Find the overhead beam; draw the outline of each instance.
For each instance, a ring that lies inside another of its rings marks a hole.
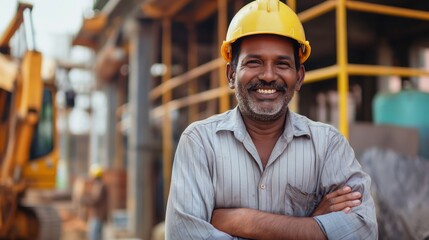
[[[144,0],[112,0],[107,3],[103,8],[100,14],[95,17],[91,19],[85,19],[86,27],[84,26],[82,27],[77,35],[73,40],[73,45],[81,45],[89,47],[96,50],[101,48],[107,41],[111,37],[115,29],[122,25],[126,18],[132,17],[136,17],[139,13],[139,9],[134,6],[140,6]]]
[[[190,0],[177,0],[172,2],[172,3],[168,5],[168,8],[165,8],[156,6],[155,2],[146,3],[142,4],[141,9],[143,11],[144,15],[153,18],[162,18],[171,17],[175,15],[179,12],[187,5],[192,1]]]
[[[208,18],[208,17],[212,15],[217,11],[218,7],[218,2],[216,1],[207,1],[209,2],[203,1],[205,2],[200,1],[196,9],[195,8],[195,13],[194,15],[195,21],[199,22],[204,20]]]
[[[215,14],[215,13],[218,9],[218,2],[214,0],[210,1],[199,1],[195,2],[194,8],[192,12],[191,13],[187,13],[181,14],[175,17],[175,21],[184,22],[189,22],[198,23],[202,21]]]

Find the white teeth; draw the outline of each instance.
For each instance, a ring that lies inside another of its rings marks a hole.
[[[276,90],[274,89],[257,89],[258,94],[259,93],[266,94],[272,94],[276,92]]]

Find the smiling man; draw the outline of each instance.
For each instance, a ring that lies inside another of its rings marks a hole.
[[[239,106],[229,111],[192,124],[183,132],[176,152],[166,218],[166,239],[235,239],[239,238],[260,239],[377,239],[377,228],[374,205],[370,193],[370,177],[362,171],[347,140],[332,126],[313,121],[289,110],[288,105],[295,92],[300,90],[305,74],[304,62],[309,57],[311,48],[296,14],[285,5],[277,0],[257,0],[243,7],[233,18],[221,50],[222,55],[227,62],[227,75],[230,88],[234,89]]]

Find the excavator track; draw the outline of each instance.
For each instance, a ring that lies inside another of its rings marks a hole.
[[[24,206],[22,207],[25,212],[29,212],[36,220],[38,224],[37,231],[37,237],[33,236],[28,239],[47,240],[57,240],[61,239],[62,222],[57,210],[51,206],[39,205],[37,206]]]
[[[1,185],[0,186],[0,239],[3,239],[8,233],[15,219],[16,207],[17,206],[16,201],[16,195],[8,188]]]

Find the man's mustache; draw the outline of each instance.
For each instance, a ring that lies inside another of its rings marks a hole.
[[[267,82],[265,81],[259,80],[249,83],[247,86],[247,90],[255,90],[263,88],[266,89],[274,89],[278,91],[287,91],[288,87],[284,83],[280,83],[276,81]]]

